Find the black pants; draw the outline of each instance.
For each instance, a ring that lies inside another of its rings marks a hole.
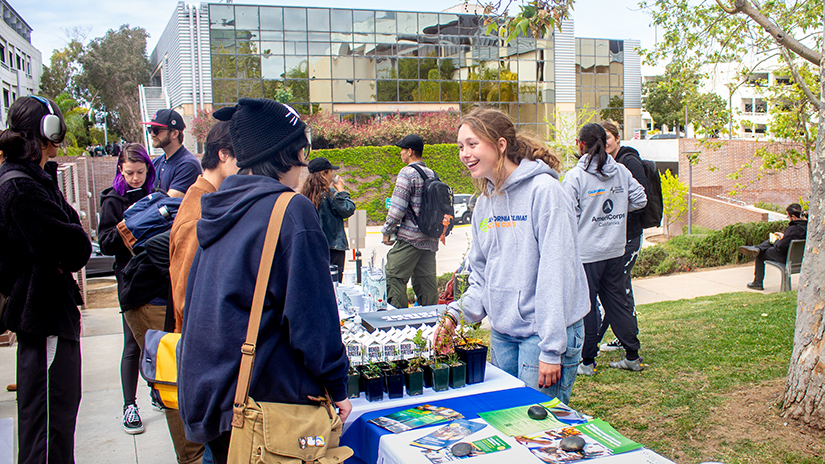
[[[625,292],[624,265],[623,256],[606,260],[583,264],[587,276],[591,305],[590,312],[584,317],[585,337],[582,355],[582,361],[587,364],[592,363],[598,352],[600,320],[597,297],[603,306],[605,313],[605,322],[612,326],[614,332],[628,353],[628,359],[633,360],[638,358],[637,354],[640,344],[637,337],[638,329],[634,310],[629,303]]]
[[[784,263],[786,262],[787,256],[782,254],[776,250],[770,242],[767,240],[756,246],[760,249],[760,252],[755,259],[754,283],[762,285],[764,279],[765,267],[764,263],[766,260]]]
[[[18,437],[18,464],[37,464],[74,463],[74,439],[77,417],[81,396],[81,355],[79,342],[58,337],[47,337],[18,333],[17,369]]]
[[[629,304],[633,312],[633,317],[636,318],[635,305],[635,301],[633,293],[631,273],[639,254],[642,241],[642,235],[627,240],[625,251],[623,258],[623,268],[625,283],[625,290]],[[598,337],[600,343],[610,325],[606,317],[601,322]]]
[[[228,457],[231,434],[231,430],[223,433],[217,438],[209,442],[208,445],[212,453],[214,464],[228,464]]]
[[[139,366],[141,350],[134,337],[123,315],[122,320],[124,339],[124,344],[121,361],[121,380],[124,405],[135,404],[139,370]]]
[[[341,283],[343,278],[344,269],[346,258],[346,251],[342,250],[336,250],[330,249],[330,264],[338,266],[338,273],[339,283]]]

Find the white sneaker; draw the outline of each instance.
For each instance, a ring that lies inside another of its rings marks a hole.
[[[608,352],[611,351],[617,351],[621,349],[622,349],[622,344],[617,338],[612,341],[608,343],[602,344],[599,346],[600,351]]]
[[[594,376],[596,368],[596,362],[589,364],[580,363],[577,368],[577,375],[581,375]]]

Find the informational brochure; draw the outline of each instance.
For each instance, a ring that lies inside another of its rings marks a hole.
[[[641,445],[623,436],[605,421],[597,419],[584,424],[515,437],[518,442],[528,448],[537,458],[546,463],[562,463],[580,460],[598,458],[626,452],[640,448]],[[578,436],[585,440],[585,447],[580,451],[566,451],[561,448],[561,442],[565,437]]]
[[[422,451],[423,455],[434,464],[460,460],[506,450],[512,447],[499,436],[492,436],[486,438],[471,442],[472,450],[469,455],[461,457],[454,456],[451,451],[451,447],[445,447],[438,450],[426,450]]]
[[[394,433],[398,433],[417,428],[463,418],[463,416],[452,409],[434,406],[425,404],[412,408],[369,420],[367,421]]]
[[[540,420],[536,420],[529,417],[527,413],[528,409],[533,405],[527,405],[506,409],[479,413],[478,415],[489,424],[501,432],[509,436],[525,435],[551,429],[564,427],[568,425],[556,419],[553,415],[548,413],[547,418]]]
[[[593,419],[591,417],[580,413],[571,408],[556,398],[555,398],[549,402],[543,403],[540,405],[544,407],[560,421],[569,425],[577,425],[585,423]]]
[[[436,450],[450,446],[486,427],[486,424],[474,422],[462,419],[458,419],[412,442],[411,445],[432,450]]]

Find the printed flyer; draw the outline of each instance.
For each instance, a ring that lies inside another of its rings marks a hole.
[[[468,421],[469,420],[459,419],[439,428],[433,432],[418,439],[412,442],[411,445],[432,450],[436,450],[450,446],[486,427],[486,424]]]
[[[394,433],[398,433],[417,428],[463,418],[463,416],[452,409],[434,406],[425,404],[412,408],[369,420],[367,421]]]
[[[581,460],[598,458],[621,453],[641,448],[641,445],[628,439],[620,434],[605,421],[597,419],[585,424],[547,431],[540,433],[514,437],[518,442],[527,447],[537,458],[546,463],[563,463]],[[582,451],[566,451],[561,448],[560,444],[563,438],[572,436],[579,436],[585,440],[585,445]]]
[[[551,429],[563,427],[568,425],[556,419],[552,414],[548,414],[546,418],[542,420],[536,420],[529,417],[527,413],[528,409],[533,405],[527,405],[502,410],[478,413],[478,415],[489,424],[501,432],[509,436],[525,435]]]
[[[438,464],[446,462],[455,461],[506,450],[511,446],[498,436],[492,436],[483,439],[471,442],[472,450],[469,455],[461,457],[457,457],[452,454],[449,447],[445,447],[438,450],[426,450],[422,451],[423,455],[434,464]]]

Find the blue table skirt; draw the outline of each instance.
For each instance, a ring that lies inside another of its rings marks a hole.
[[[436,401],[423,402],[418,404],[380,410],[364,414],[355,421],[342,436],[340,445],[346,445],[353,449],[354,453],[353,457],[347,460],[348,464],[368,463],[372,464],[377,461],[378,451],[381,435],[392,433],[367,421],[371,419],[411,408],[421,404],[430,404],[452,409],[462,414],[467,419],[478,418],[478,413],[546,402],[552,400],[547,395],[528,387],[517,388],[491,392],[468,396]]]

